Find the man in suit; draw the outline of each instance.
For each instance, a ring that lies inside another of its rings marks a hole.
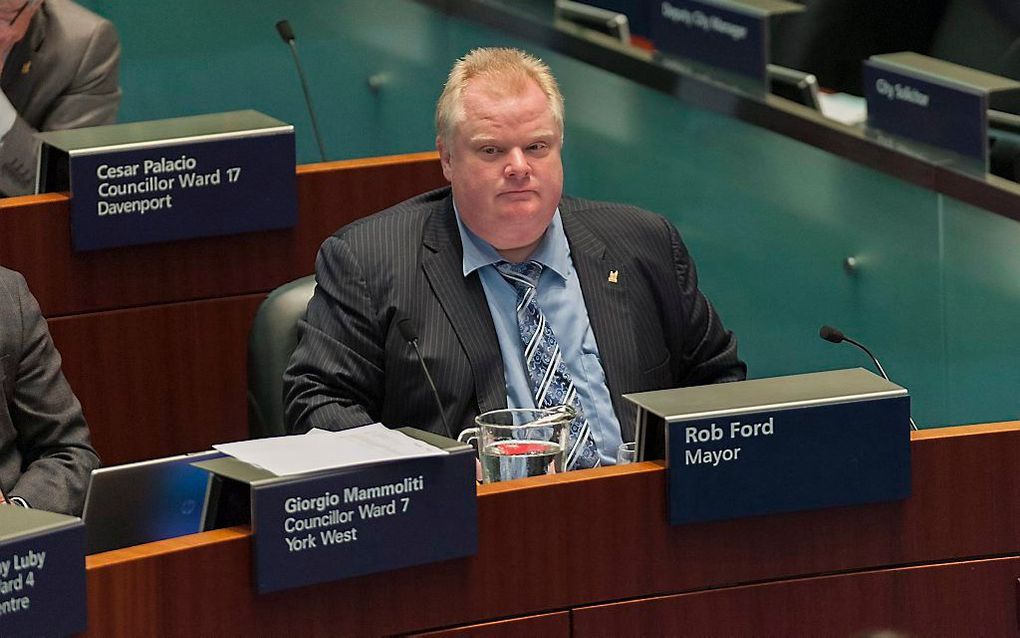
[[[35,132],[68,129],[109,124],[115,121],[121,95],[118,80],[120,45],[116,31],[110,22],[68,0],[0,0],[0,52],[2,59],[0,70],[0,192],[8,196],[29,194],[35,191],[39,143],[34,138]]]
[[[59,355],[54,347],[39,307],[20,274],[0,266],[0,386],[4,400],[0,410],[0,502],[80,516],[91,470],[99,465],[99,460],[90,443],[89,433],[80,405],[61,372]]]
[[[571,427],[570,469],[613,463],[620,443],[634,438],[634,411],[622,393],[744,379],[746,366],[737,358],[736,343],[698,288],[694,266],[675,228],[661,217],[633,207],[562,197],[563,100],[554,78],[542,61],[514,49],[477,49],[456,63],[437,106],[437,148],[450,187],[427,193],[343,228],[323,243],[316,264],[317,287],[300,328],[300,340],[285,377],[286,413],[290,431],[343,428],[380,421],[390,427],[411,426],[455,436],[482,411],[570,403],[583,414]],[[419,346],[436,382],[450,430],[446,429],[412,349],[398,325],[406,319],[416,328]]]

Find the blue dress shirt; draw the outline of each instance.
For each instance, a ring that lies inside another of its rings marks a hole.
[[[581,407],[587,419],[603,465],[615,464],[617,451],[621,443],[620,427],[616,417],[577,275],[570,256],[570,251],[558,208],[541,241],[529,259],[541,263],[544,267],[536,293],[537,301],[554,333],[561,350],[564,362],[576,388]],[[535,407],[525,362],[516,311],[517,293],[493,265],[504,260],[493,247],[470,231],[462,222],[455,205],[455,210],[463,247],[463,273],[465,277],[478,270],[494,324],[503,361],[508,403],[510,408],[531,408]]]

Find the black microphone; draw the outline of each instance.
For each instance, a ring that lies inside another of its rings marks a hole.
[[[438,410],[449,438],[456,439],[447,420],[439,394],[431,375],[419,348],[416,330],[413,320],[409,317],[403,317],[397,321],[398,330],[407,343],[412,346],[423,371],[435,401]]]
[[[823,325],[819,331],[819,336],[823,339],[832,343],[848,342],[862,350],[871,358],[882,377],[891,382],[883,367],[875,355],[865,346],[861,343],[847,336],[837,328],[827,325]],[[912,417],[908,416],[910,424],[912,430],[917,430],[918,428]]]
[[[276,23],[276,28],[282,40],[289,45],[293,55],[306,103],[309,112],[314,133],[322,161],[327,161],[326,154],[306,80],[296,47],[294,32],[288,20],[281,20]]]

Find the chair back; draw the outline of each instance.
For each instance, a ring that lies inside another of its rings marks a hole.
[[[280,286],[270,293],[257,312],[250,332],[248,350],[248,394],[249,432],[252,439],[286,434],[283,400],[283,375],[298,341],[298,322],[304,315],[315,286],[314,275],[309,275]]]

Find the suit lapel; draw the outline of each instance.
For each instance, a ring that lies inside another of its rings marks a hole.
[[[590,231],[576,212],[561,206],[561,215],[571,251],[571,258],[577,272],[588,316],[598,348],[600,358],[624,440],[632,440],[634,431],[633,410],[621,394],[638,385],[641,373],[635,353],[637,347],[631,317],[631,305],[627,287],[628,273],[622,260],[612,254],[603,241]]]
[[[425,274],[469,361],[474,379],[479,413],[506,407],[506,394],[502,359],[494,326],[480,279],[476,272],[466,279],[463,275],[463,259],[459,233],[452,207],[452,199],[448,197],[434,209],[425,224],[423,235],[424,248],[422,262]]]
[[[34,59],[45,38],[47,17],[45,4],[35,15],[23,39],[13,47],[7,59],[4,63],[3,71],[0,77],[0,86],[12,104],[25,104],[30,96],[26,94],[35,86],[30,80],[33,76],[31,65],[35,63]]]

